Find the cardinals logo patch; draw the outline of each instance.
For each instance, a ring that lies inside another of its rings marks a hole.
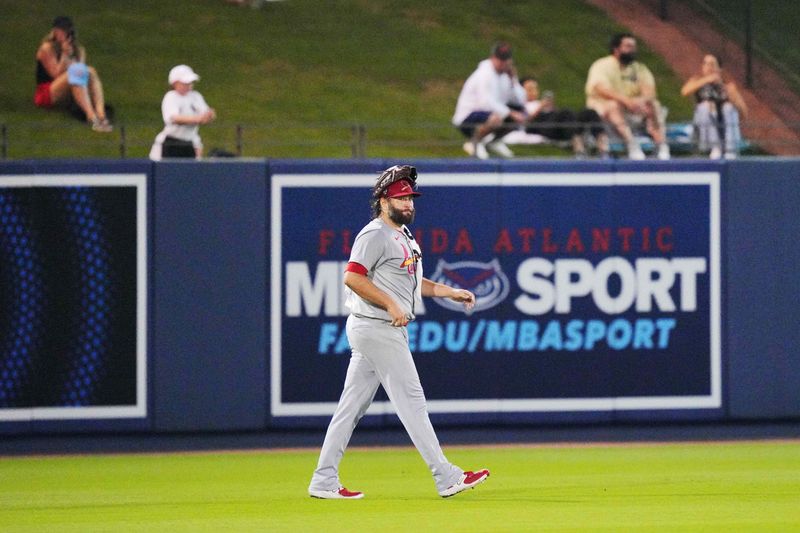
[[[404,258],[400,266],[401,269],[407,269],[408,273],[412,274],[416,273],[416,264],[421,260],[421,254],[416,250],[412,249],[410,253],[408,249],[404,245],[400,244],[404,254]]]
[[[495,259],[487,263],[468,261],[448,263],[441,259],[437,264],[436,270],[430,278],[433,281],[444,284],[457,289],[465,289],[474,293],[476,300],[475,307],[467,312],[462,304],[443,298],[434,298],[435,302],[443,307],[455,311],[461,311],[468,314],[489,309],[498,305],[508,296],[510,288],[508,277],[502,271],[499,260]]]

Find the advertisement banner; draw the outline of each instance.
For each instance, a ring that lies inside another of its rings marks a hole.
[[[425,278],[474,292],[478,302],[469,312],[447,300],[427,299],[408,328],[411,348],[432,413],[535,412],[716,408],[721,406],[719,174],[708,172],[573,174],[427,173],[420,169],[416,220],[410,228],[420,246]],[[272,178],[271,349],[271,411],[274,416],[332,415],[342,387],[350,353],[346,337],[343,274],[355,236],[370,221],[369,196],[375,175],[277,175]],[[367,414],[393,412],[388,401],[378,399]]]
[[[146,175],[78,175],[0,176],[0,421],[146,417],[146,182]]]

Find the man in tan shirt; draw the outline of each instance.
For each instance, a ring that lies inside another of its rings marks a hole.
[[[639,125],[644,122],[648,133],[658,146],[657,155],[659,159],[670,159],[669,147],[666,142],[665,125],[662,116],[662,109],[657,97],[654,77],[647,67],[636,60],[637,44],[635,38],[629,34],[618,34],[613,37],[611,43],[611,54],[595,61],[590,67],[585,88],[588,108],[593,109],[606,121],[611,124],[626,143],[630,159],[644,160],[645,156],[631,129],[631,125]]]

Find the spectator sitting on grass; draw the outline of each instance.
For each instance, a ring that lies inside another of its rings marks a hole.
[[[525,77],[520,80],[525,91],[526,101],[524,106],[528,119],[525,129],[527,133],[537,134],[552,140],[561,141],[570,141],[574,154],[578,157],[585,157],[586,149],[584,138],[585,134],[594,136],[598,152],[602,156],[607,156],[609,151],[609,142],[598,114],[594,110],[585,108],[576,113],[569,109],[556,107],[554,94],[550,91],[546,91],[540,96],[539,82],[533,77]]]
[[[54,19],[51,30],[41,43],[36,54],[37,65],[36,78],[37,84],[34,100],[36,107],[51,108],[57,105],[67,104],[72,100],[80,109],[94,131],[111,132],[112,128],[106,116],[104,97],[102,84],[95,69],[85,64],[86,54],[84,47],[78,44],[74,25],[71,19],[65,16],[59,16]]]

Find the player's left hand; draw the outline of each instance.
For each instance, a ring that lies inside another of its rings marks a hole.
[[[470,310],[474,307],[475,303],[475,297],[473,293],[467,290],[463,289],[454,289],[453,293],[450,297],[453,301],[465,303],[464,304],[465,309]]]

